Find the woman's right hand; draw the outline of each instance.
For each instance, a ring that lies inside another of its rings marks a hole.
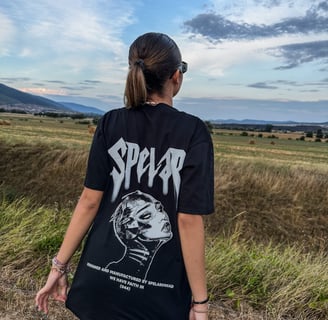
[[[48,314],[49,309],[48,308],[48,302],[50,295],[54,299],[63,303],[66,301],[67,295],[68,284],[67,275],[61,273],[55,269],[51,269],[46,283],[44,287],[40,289],[36,296],[35,300],[36,306],[38,310]]]

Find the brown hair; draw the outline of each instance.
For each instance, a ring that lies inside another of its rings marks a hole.
[[[172,75],[181,62],[181,54],[179,49],[175,42],[170,37],[165,34],[159,33],[147,33],[137,38],[131,45],[129,52],[129,71],[127,77],[124,98],[125,106],[128,108],[134,108],[146,102],[149,94],[156,92],[161,94],[163,89],[164,84]]]

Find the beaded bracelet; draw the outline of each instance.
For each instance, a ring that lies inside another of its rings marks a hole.
[[[67,262],[66,264],[62,263],[58,260],[56,256],[52,259],[52,269],[54,269],[61,273],[62,274],[64,274],[68,273],[69,269]]]

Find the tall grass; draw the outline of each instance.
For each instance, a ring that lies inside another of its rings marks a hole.
[[[37,205],[26,198],[22,198],[11,201],[7,201],[4,196],[0,204],[0,240],[1,244],[0,255],[0,263],[1,267],[10,266],[17,271],[23,271],[19,278],[19,284],[24,287],[29,283],[32,270],[34,275],[43,276],[48,272],[47,268],[40,268],[58,249],[60,245],[67,225],[70,218],[70,211],[64,209],[60,210],[56,208],[47,208]]]
[[[267,319],[328,319],[328,275],[327,271],[328,257],[323,254],[305,254],[297,247],[275,246],[271,244],[262,245],[238,240],[238,236],[234,235],[229,238],[220,238],[212,239],[207,248],[208,277],[210,286],[210,291],[214,300],[225,299],[231,300],[238,309],[241,301],[248,301],[252,306],[265,311]]]
[[[299,168],[278,165],[274,163],[253,162],[236,160],[219,159],[217,162],[215,180],[216,185],[215,200],[215,214],[207,219],[208,232],[212,235],[222,235],[231,236],[237,228],[241,238],[265,243],[272,242],[276,244],[298,244],[305,250],[328,251],[328,195],[327,174],[319,170]]]
[[[13,198],[26,195],[39,203],[44,204],[57,205],[64,208],[73,207],[81,191],[86,167],[88,152],[87,150],[73,150],[69,148],[55,147],[50,145],[38,143],[34,145],[23,144],[21,143],[9,144],[0,140],[0,183],[5,191]]]
[[[297,247],[258,244],[240,239],[237,232],[229,237],[208,238],[206,252],[209,288],[212,300],[230,300],[237,310],[242,302],[247,302],[255,308],[266,312],[267,319],[328,319],[328,275],[327,271],[328,259],[324,254],[304,253]],[[29,288],[34,290],[43,283],[49,270],[50,259],[58,249],[68,222],[70,218],[70,211],[63,209],[36,206],[29,200],[25,198],[18,199],[12,202],[3,198],[0,204],[0,241],[2,245],[0,249],[0,265],[3,270],[9,268],[14,271],[16,278],[15,286],[22,289]],[[75,267],[75,258],[72,263]]]

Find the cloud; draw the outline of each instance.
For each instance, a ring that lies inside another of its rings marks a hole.
[[[89,87],[85,87],[69,86],[63,86],[60,88],[65,90],[72,91],[82,91],[86,89],[89,89]]]
[[[103,57],[112,55],[116,58],[120,58],[126,47],[121,37],[126,27],[134,23],[133,6],[126,0],[111,1],[55,0],[38,0],[27,2],[23,0],[16,0],[0,5],[0,45],[0,54],[5,52],[9,55],[25,58],[38,59],[39,63],[43,63],[41,59],[51,59],[53,64],[65,57],[65,64],[74,64],[74,59],[86,57],[90,65],[90,54],[97,55],[97,62]],[[7,44],[10,38],[11,45]],[[5,35],[7,39],[2,39]]]
[[[289,90],[292,88],[297,89],[299,93],[300,92],[320,92],[319,88],[326,88],[324,87],[328,85],[328,79],[324,79],[324,80],[316,82],[299,82],[287,80],[276,80],[272,81],[258,82],[247,85],[247,87],[259,89],[264,89],[275,90],[280,89],[285,90]]]
[[[41,88],[33,88],[23,87],[18,89],[24,92],[29,93],[36,95],[49,95],[54,94],[59,95],[63,95],[66,93],[62,90],[52,89],[40,87]]]
[[[96,80],[83,80],[85,81],[81,82],[81,84],[98,84],[102,83],[102,81]]]
[[[270,89],[270,90],[274,89],[278,89],[278,87],[276,86],[268,85],[267,83],[263,82],[259,82],[252,84],[248,85],[248,87],[262,89]]]
[[[127,69],[127,46],[124,39],[126,28],[135,22],[135,4],[128,0],[105,1],[101,0],[92,1],[76,0],[67,1],[63,0],[41,0],[27,1],[23,0],[7,1],[0,1],[0,57],[3,62],[0,72],[2,76],[8,78],[3,81],[27,88],[35,86],[35,92],[42,94],[41,87],[31,84],[44,82],[43,89],[48,88],[49,92],[59,92],[59,94],[76,94],[86,90],[83,94],[92,96],[98,91],[106,90],[110,93],[120,90],[124,82]],[[8,79],[14,75],[20,76],[21,79]],[[26,75],[30,78],[30,84],[26,84]],[[66,81],[60,81],[55,79],[62,79]]]
[[[27,82],[31,80],[31,78],[27,77],[3,77],[1,78],[0,79],[2,81],[11,83],[14,82]]]
[[[327,100],[311,101],[286,100],[282,101],[247,99],[217,99],[195,98],[181,98],[176,104],[177,108],[183,111],[190,112],[204,119],[234,119],[238,120],[247,119],[287,121],[291,120],[305,122],[321,122],[328,118]]]
[[[326,3],[320,2],[313,6],[309,7],[305,12],[298,16],[290,16],[284,17],[282,12],[279,11],[279,21],[270,23],[264,23],[259,21],[245,22],[247,15],[241,16],[239,14],[238,19],[230,14],[224,15],[213,12],[203,13],[200,14],[190,20],[184,22],[184,25],[188,31],[207,37],[214,41],[255,39],[280,36],[288,34],[290,35],[299,34],[322,33],[328,31],[328,12]],[[283,8],[280,1],[257,1],[258,6],[255,7],[256,2],[251,6],[246,7],[246,10],[251,8],[253,13],[257,19],[266,14],[270,14],[272,10],[272,6],[280,6],[279,9]],[[267,13],[260,14],[263,10]]]
[[[46,80],[46,82],[50,83],[61,84],[65,84],[66,82],[65,81],[57,80]]]
[[[268,52],[270,52],[274,55],[278,57],[282,57],[286,62],[286,64],[275,68],[277,70],[282,70],[294,68],[299,66],[302,64],[319,60],[326,64],[328,63],[328,39],[323,41],[317,41],[284,45],[273,49],[269,49]]]
[[[1,12],[1,7],[0,10],[0,56],[8,56],[11,49],[12,44],[12,40],[15,36],[16,31],[12,20],[5,13]]]
[[[321,2],[318,6],[318,10],[321,10],[325,12],[328,12],[328,3],[323,1],[324,2]]]

